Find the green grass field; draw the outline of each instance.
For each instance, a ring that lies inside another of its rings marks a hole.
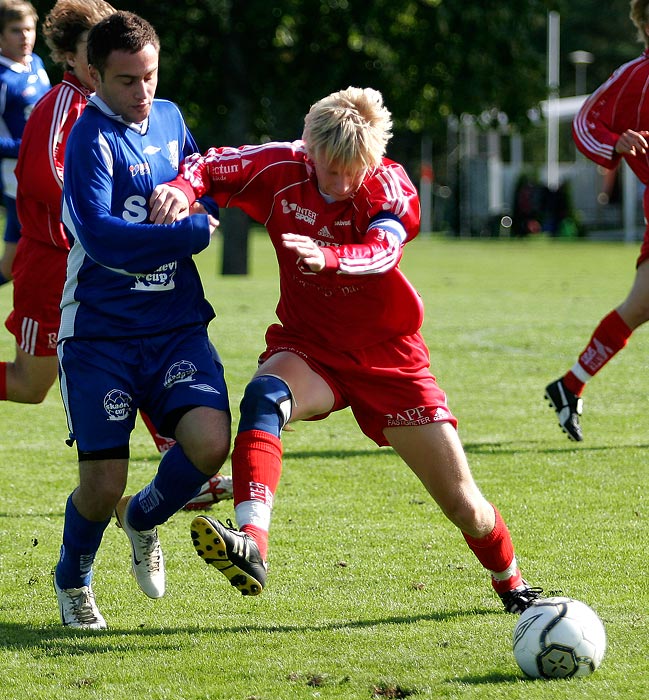
[[[530,700],[643,699],[649,697],[649,592],[646,549],[649,508],[646,493],[648,447],[646,329],[639,329],[628,346],[590,385],[585,395],[584,444],[569,443],[543,399],[544,386],[572,365],[598,320],[625,296],[632,279],[637,246],[591,242],[450,240],[425,236],[408,246],[402,266],[419,289],[428,307],[424,330],[430,348],[434,373],[448,394],[475,475],[486,496],[498,504],[512,531],[520,564],[529,582],[586,601],[600,614],[608,630],[609,647],[601,668],[591,678],[549,682],[525,680],[510,651],[516,617],[503,613],[483,570],[411,473],[389,449],[379,449],[361,434],[346,410],[321,423],[302,423],[284,437],[285,463],[271,529],[270,576],[263,596],[245,599],[194,554],[189,535],[190,513],[181,512],[159,529],[167,561],[168,596],[155,602],[141,594],[129,573],[129,550],[125,536],[114,526],[108,528],[95,568],[94,592],[110,629],[102,633],[75,633],[60,626],[51,578],[60,543],[64,504],[76,481],[76,452],[65,445],[66,427],[57,389],[39,406],[0,404],[0,699],[67,700],[252,700],[418,698]],[[217,243],[198,258],[206,289],[219,314],[210,331],[226,363],[235,422],[242,389],[256,364],[266,325],[273,318],[277,286],[273,254],[263,235],[253,236],[249,277],[219,277]],[[129,488],[135,491],[150,480],[158,459],[147,432],[139,426],[133,438]],[[13,337],[0,333],[0,350],[5,359],[13,359]],[[0,288],[0,315],[5,318],[11,304],[11,287]],[[217,518],[233,517],[231,502],[213,509]]]

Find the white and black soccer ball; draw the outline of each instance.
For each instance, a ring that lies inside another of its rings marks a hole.
[[[601,620],[591,607],[580,601],[564,597],[548,597],[537,601],[521,614],[513,633],[513,649],[515,658],[522,671],[531,678],[565,678],[590,675],[600,666],[606,649],[606,632]]]

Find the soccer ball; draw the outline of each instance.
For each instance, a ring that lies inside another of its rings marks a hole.
[[[583,602],[565,597],[552,597],[538,600],[521,614],[513,633],[513,649],[516,660],[522,671],[531,678],[565,678],[590,675],[599,667],[606,649],[606,633],[602,622],[595,612]]]

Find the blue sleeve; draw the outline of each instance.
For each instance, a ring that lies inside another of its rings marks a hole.
[[[17,158],[21,142],[21,139],[15,139],[8,137],[0,137],[0,158]]]
[[[8,104],[12,104],[15,100],[13,93],[7,84],[2,81],[0,100],[2,104],[2,116],[4,123],[6,133],[0,137],[0,158],[17,158],[21,141],[20,133],[16,139],[14,136],[13,118],[11,120],[11,113],[7,114],[8,109],[10,111]]]
[[[100,132],[95,139],[88,140],[83,129],[77,129],[78,123],[70,136],[66,149],[64,181],[64,200],[63,219],[67,229],[95,262],[107,268],[132,274],[148,272],[170,262],[196,254],[208,246],[210,239],[209,223],[207,215],[194,215],[170,225],[155,225],[148,222],[148,195],[119,191],[118,173],[112,173],[111,148],[108,140]]]

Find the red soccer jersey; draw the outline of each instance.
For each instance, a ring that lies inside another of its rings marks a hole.
[[[619,67],[586,101],[573,121],[573,137],[578,148],[583,154],[601,166],[611,169],[617,166],[621,156],[615,152],[615,145],[621,134],[628,129],[636,131],[649,131],[649,49],[646,49],[641,56]],[[634,156],[624,155],[629,165],[643,184],[649,184],[649,153]]]
[[[61,83],[52,88],[35,106],[27,122],[24,130],[15,172],[18,180],[17,207],[23,237],[32,238],[59,248],[69,249],[69,244],[61,223],[61,204],[63,180],[63,165],[66,142],[72,127],[85,107],[89,92],[72,73],[66,72]]]
[[[173,183],[187,193],[191,201],[205,194],[212,196],[220,206],[240,208],[267,229],[276,252],[280,273],[280,297],[276,312],[286,330],[305,335],[325,346],[333,345],[342,350],[352,350],[373,345],[395,336],[412,334],[420,328],[423,317],[421,298],[398,268],[403,244],[418,234],[420,211],[416,189],[400,165],[387,159],[368,173],[354,196],[342,202],[329,202],[319,191],[312,163],[308,160],[303,141],[275,143],[237,148],[212,148],[203,156],[192,156],[181,166],[181,175]],[[326,269],[314,274],[300,263],[295,254],[281,246],[282,233],[294,233],[308,236],[325,249]]]

